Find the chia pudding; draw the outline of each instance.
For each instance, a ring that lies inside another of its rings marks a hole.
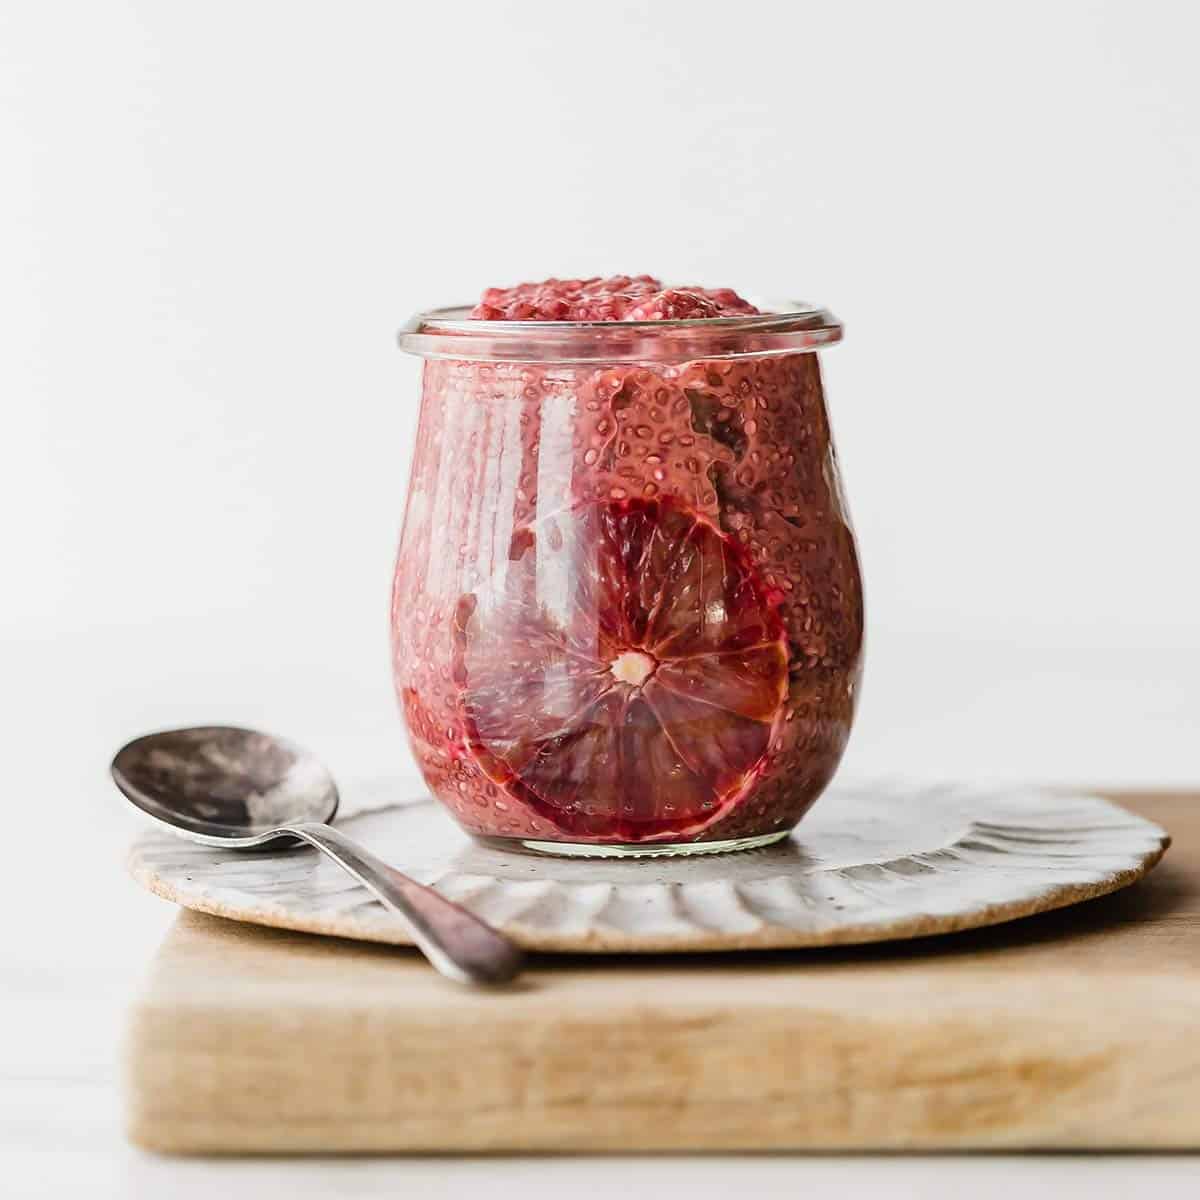
[[[670,287],[647,275],[488,288],[473,309],[415,319],[401,341],[425,357],[422,404],[392,601],[391,624],[396,687],[417,762],[432,793],[477,837],[558,852],[686,852],[763,844],[790,831],[832,778],[849,735],[861,665],[863,618],[860,572],[830,434],[815,346],[836,341],[841,329],[817,309],[761,311],[728,288]]]

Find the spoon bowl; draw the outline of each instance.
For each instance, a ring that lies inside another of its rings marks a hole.
[[[338,811],[339,795],[331,773],[312,755],[285,739],[252,730],[222,726],[205,726],[166,731],[143,736],[127,744],[116,754],[111,767],[113,779],[124,795],[144,813],[203,844],[239,848],[260,843],[261,837],[295,821],[331,822]]]
[[[331,822],[337,813],[337,784],[323,764],[299,746],[270,734],[223,725],[209,725],[147,734],[120,748],[112,766],[114,784],[142,811],[204,845],[238,847],[239,842],[254,841],[289,821]]]
[[[159,732],[135,739],[118,751],[110,767],[113,781],[130,802],[154,821],[197,843],[229,849],[253,849],[268,843],[305,843],[325,853],[405,920],[414,941],[439,972],[461,983],[492,984],[507,982],[520,973],[522,953],[510,940],[467,910],[393,868],[329,824],[338,809],[339,795],[331,774],[315,757],[287,740],[253,730],[223,726],[205,726]]]

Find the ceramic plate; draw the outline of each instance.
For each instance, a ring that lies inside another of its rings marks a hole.
[[[1170,840],[1161,828],[1098,797],[962,786],[881,785],[831,788],[788,840],[766,849],[685,859],[559,859],[501,852],[474,844],[431,799],[398,799],[399,787],[380,784],[345,792],[360,810],[339,819],[338,825],[398,868],[462,903],[530,949],[571,952],[713,951],[867,943],[975,928],[1049,910],[1114,891],[1139,879],[1157,862]],[[229,918],[326,935],[397,944],[410,943],[402,922],[332,863],[311,849],[241,852],[207,849],[157,831],[143,835],[132,850],[131,871],[149,890],[185,906]]]

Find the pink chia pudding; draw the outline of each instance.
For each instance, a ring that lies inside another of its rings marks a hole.
[[[405,335],[425,358],[422,407],[392,601],[394,679],[415,755],[430,790],[477,838],[560,852],[682,852],[763,844],[790,831],[830,781],[849,737],[861,664],[864,613],[858,560],[839,482],[815,346],[835,340],[840,328],[817,310],[765,313],[728,288],[668,287],[645,275],[534,283],[486,290],[474,308],[414,322]]]

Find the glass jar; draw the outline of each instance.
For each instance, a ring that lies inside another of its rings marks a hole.
[[[424,358],[422,403],[390,611],[395,683],[417,761],[430,789],[471,835],[508,848],[590,856],[697,853],[762,846],[785,836],[829,783],[849,736],[861,666],[863,614],[858,558],[838,475],[816,350],[840,340],[841,328],[827,311],[785,304],[762,314],[699,320],[577,323],[468,320],[465,307],[421,313],[401,331],[401,347]]]

